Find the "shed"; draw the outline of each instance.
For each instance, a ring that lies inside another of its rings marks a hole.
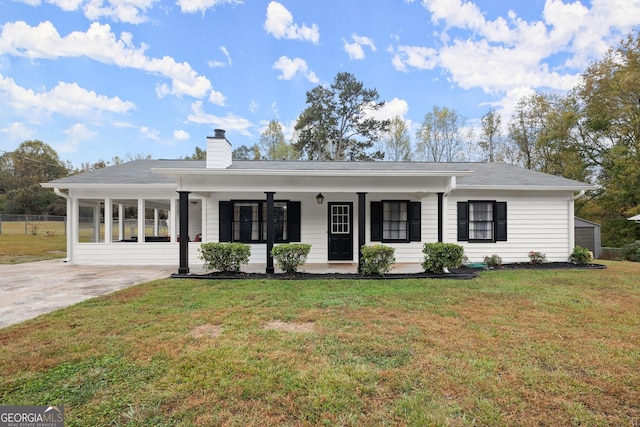
[[[590,221],[575,217],[574,223],[575,245],[586,248],[592,251],[595,258],[600,258],[602,253],[601,240],[601,225]]]

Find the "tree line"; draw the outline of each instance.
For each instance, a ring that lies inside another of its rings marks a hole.
[[[412,126],[400,117],[380,120],[379,113],[384,106],[376,89],[367,89],[352,73],[339,72],[329,86],[319,85],[306,93],[306,107],[297,120],[287,141],[281,124],[276,120],[271,121],[253,146],[240,146],[233,151],[233,158],[239,160],[404,161],[440,162],[467,161],[503,162],[538,171],[596,184],[598,188],[575,202],[577,215],[603,224],[603,246],[619,246],[640,239],[640,227],[625,219],[640,213],[640,33],[632,32],[616,46],[609,49],[602,59],[591,64],[582,74],[578,84],[568,93],[536,92],[521,98],[510,117],[504,119],[496,109],[489,109],[477,124],[473,125],[455,109],[434,105],[418,126]],[[54,150],[40,141],[26,141],[14,152],[2,154],[0,160],[0,213],[49,213],[62,209],[58,197],[40,189],[38,183],[110,164],[102,161],[75,170],[59,160]],[[184,159],[205,159],[206,151],[197,146],[195,152]],[[126,159],[113,158],[112,164],[135,159],[130,155]]]

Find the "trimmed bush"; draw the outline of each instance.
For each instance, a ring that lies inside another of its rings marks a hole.
[[[295,243],[291,243],[287,244],[281,244],[274,247],[271,252],[279,267],[286,273],[293,273],[297,272],[298,267],[304,264],[306,261],[311,248],[311,244]]]
[[[490,268],[496,269],[501,267],[503,262],[501,257],[496,254],[492,254],[494,255],[484,257],[484,263]]]
[[[395,249],[388,246],[377,244],[372,245],[362,245],[361,250],[362,257],[361,264],[361,272],[365,275],[383,275],[389,272],[395,263],[395,259],[394,255]]]
[[[423,249],[424,259],[421,266],[427,271],[434,273],[442,273],[451,268],[457,268],[462,264],[462,260],[464,256],[464,248],[460,245],[449,243],[444,243],[439,242],[435,243],[425,243]]]
[[[546,254],[540,252],[534,251],[532,251],[528,253],[530,264],[536,265],[545,263],[547,261],[546,256]]]
[[[636,241],[624,246],[622,249],[623,259],[634,262],[640,262],[640,241]]]
[[[580,265],[586,265],[592,263],[592,256],[589,249],[578,246],[575,246],[572,253],[569,258],[570,262]]]
[[[224,272],[239,272],[241,266],[248,263],[251,252],[250,246],[242,243],[203,243],[199,249],[200,255],[198,257],[204,261],[204,269],[209,270],[215,269]]]

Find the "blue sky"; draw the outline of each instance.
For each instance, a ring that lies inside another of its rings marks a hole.
[[[368,88],[376,88],[386,104],[381,116],[402,116],[414,132],[434,105],[456,109],[473,127],[491,106],[499,110],[505,124],[519,98],[534,90],[563,92],[573,87],[590,62],[601,58],[605,50],[640,25],[640,0],[594,0],[590,1],[534,0],[367,0],[176,0],[0,0],[0,153],[12,150],[25,140],[39,139],[54,147],[61,159],[77,165],[142,153],[157,158],[176,158],[193,154],[196,146],[204,147],[214,128],[224,128],[234,147],[255,144],[270,120],[279,120],[289,138],[297,117],[304,109],[306,92],[320,84],[330,84],[338,72],[349,71]]]

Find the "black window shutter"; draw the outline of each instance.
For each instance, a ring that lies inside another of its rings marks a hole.
[[[495,208],[496,216],[496,230],[495,241],[507,241],[507,202],[496,202],[496,210]]]
[[[370,227],[370,241],[382,241],[383,215],[383,202],[371,202]]]
[[[232,234],[232,203],[229,201],[219,201],[219,242],[230,242]]]
[[[410,202],[408,212],[409,210],[409,228],[410,232],[409,239],[411,241],[421,241],[421,202]]]
[[[468,202],[457,202],[457,241],[468,241],[469,237],[468,207]]]
[[[287,207],[287,212],[288,234],[290,242],[301,242],[301,202],[297,201],[289,201]]]

